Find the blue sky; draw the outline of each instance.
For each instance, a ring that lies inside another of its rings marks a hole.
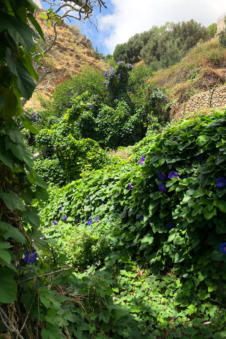
[[[187,21],[193,19],[207,26],[217,21],[219,17],[226,13],[226,0],[150,0],[106,0],[107,9],[103,8],[101,14],[96,7],[92,17],[91,22],[82,23],[75,20],[71,23],[79,25],[81,32],[87,36],[92,42],[94,48],[105,55],[112,54],[116,45],[127,41],[134,34],[143,32],[148,30],[154,25],[160,26],[168,22],[174,22]]]

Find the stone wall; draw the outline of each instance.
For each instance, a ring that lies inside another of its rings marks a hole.
[[[202,109],[203,108],[207,108],[214,107],[212,108],[222,107],[226,106],[226,85],[224,85],[211,89],[211,90],[199,93],[190,98],[190,100],[184,104],[184,107],[183,112],[186,113],[191,112]]]

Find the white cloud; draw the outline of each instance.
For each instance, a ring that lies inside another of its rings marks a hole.
[[[218,17],[226,12],[226,5],[225,0],[145,0],[111,0],[114,7],[113,13],[104,16],[104,11],[99,18],[99,28],[106,37],[104,42],[110,53],[112,53],[116,44],[126,42],[132,35],[148,30],[154,25],[162,25],[168,22],[174,22],[187,21],[192,19],[207,26],[212,23],[217,21]]]

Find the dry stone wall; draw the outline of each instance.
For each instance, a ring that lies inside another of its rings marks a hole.
[[[209,108],[226,107],[226,85],[224,85],[211,89],[211,90],[199,93],[191,97],[188,102],[185,103],[183,109],[182,109],[184,113],[194,112],[203,108]]]

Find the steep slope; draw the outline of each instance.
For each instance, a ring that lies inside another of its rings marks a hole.
[[[169,98],[173,103],[170,115],[178,117],[186,111],[185,107],[189,100],[190,102],[187,108],[195,109],[195,105],[194,107],[190,105],[194,100],[191,98],[201,92],[203,100],[203,107],[211,106],[211,97],[217,87],[222,86],[222,90],[218,89],[219,96],[222,97],[222,106],[226,105],[225,89],[223,85],[226,79],[226,49],[220,46],[217,38],[214,38],[204,43],[200,43],[194,48],[178,63],[166,69],[162,69],[156,72],[149,80],[153,85],[162,87],[167,89]],[[197,107],[198,110],[202,107],[201,103]],[[215,106],[221,106],[219,103]],[[216,102],[216,97],[213,102]],[[200,98],[198,100],[200,103]]]
[[[50,97],[56,86],[70,79],[73,75],[78,74],[83,66],[92,66],[97,69],[102,70],[106,69],[107,66],[102,58],[101,59],[93,49],[91,41],[81,34],[79,29],[76,25],[70,26],[64,23],[57,26],[57,38],[54,45],[44,58],[41,65],[35,65],[41,80],[43,75],[47,74],[37,87],[31,99],[27,103],[25,107],[40,108],[42,100],[48,100]],[[44,20],[40,19],[40,23],[46,39],[45,43],[40,41],[41,46],[45,48],[50,45],[54,38],[54,33],[53,28],[48,26]]]

